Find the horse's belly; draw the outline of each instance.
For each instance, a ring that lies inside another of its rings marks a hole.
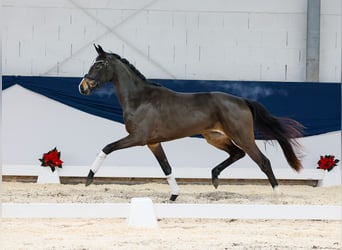
[[[148,141],[158,142],[159,141],[166,141],[199,134],[203,131],[214,127],[217,122],[217,117],[208,104],[206,107],[202,106],[196,109],[192,108],[191,103],[179,105],[181,103],[176,103],[173,105],[167,105],[156,107],[150,104],[142,105],[136,111],[126,115],[125,118],[126,127],[129,133],[137,133]]]
[[[174,121],[166,120],[160,120],[153,125],[150,130],[149,137],[154,140],[160,140],[165,141],[177,139],[194,135],[199,134],[203,131],[212,126],[213,121],[205,119],[201,120],[202,119],[190,119],[188,118],[183,120],[172,120]]]

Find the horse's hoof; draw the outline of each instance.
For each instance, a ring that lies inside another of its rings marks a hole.
[[[212,183],[216,190],[218,188],[219,182],[218,175],[219,177],[220,171],[215,168],[211,170],[213,171],[211,173],[212,179]]]
[[[170,201],[175,201],[178,196],[179,195],[172,194],[170,198]]]
[[[93,178],[89,178],[89,176],[86,181],[85,186],[88,186],[93,183]]]
[[[212,183],[216,190],[218,188],[219,184],[219,179],[217,178],[212,178]]]
[[[88,186],[93,183],[94,175],[95,173],[91,170],[90,170],[86,180],[85,186]]]

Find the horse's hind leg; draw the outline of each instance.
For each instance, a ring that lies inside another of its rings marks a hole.
[[[157,144],[148,144],[149,149],[150,149],[158,161],[163,171],[167,178],[167,180],[171,188],[171,195],[170,199],[171,201],[175,201],[178,196],[179,192],[179,189],[176,181],[172,173],[172,170],[166,156],[160,143],[155,143]]]
[[[212,134],[207,134],[203,135],[206,139],[208,143],[216,147],[217,148],[227,152],[230,156],[224,161],[212,169],[212,184],[213,184],[216,189],[219,185],[219,181],[218,177],[223,170],[238,160],[244,157],[246,153],[234,144],[232,142],[229,138],[224,135],[222,135],[215,133],[210,133]]]
[[[218,177],[221,172],[226,168],[238,160],[244,157],[246,153],[236,146],[234,144],[230,143],[231,144],[227,144],[225,149],[224,150],[230,154],[230,157],[212,169],[212,184],[213,184],[215,188],[217,188],[219,184],[219,180]]]
[[[249,145],[244,147],[245,152],[250,156],[253,161],[257,163],[257,164],[260,168],[266,175],[272,187],[275,191],[277,191],[276,189],[278,185],[278,183],[276,179],[272,170],[270,161],[269,160],[259,149],[253,140]]]

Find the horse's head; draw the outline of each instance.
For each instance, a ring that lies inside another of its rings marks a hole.
[[[81,94],[88,95],[90,94],[92,90],[100,87],[105,83],[111,81],[113,77],[113,70],[111,66],[110,68],[110,64],[109,59],[110,55],[104,51],[100,45],[96,46],[94,43],[94,46],[98,54],[96,60],[90,68],[88,72],[83,78],[80,84],[79,85],[79,90]]]

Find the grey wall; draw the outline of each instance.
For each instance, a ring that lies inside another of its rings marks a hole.
[[[244,80],[298,81],[305,81],[306,57],[306,22],[307,0],[225,0],[206,1],[202,0],[173,1],[169,0],[96,1],[86,0],[53,0],[49,1],[39,0],[26,1],[12,0],[4,0],[2,12],[3,32],[3,74],[26,75],[81,76],[88,70],[95,54],[91,43],[100,43],[105,48],[123,56],[135,64],[137,68],[149,78],[215,79]],[[341,2],[337,0],[321,0],[320,81],[339,82],[341,77]]]

